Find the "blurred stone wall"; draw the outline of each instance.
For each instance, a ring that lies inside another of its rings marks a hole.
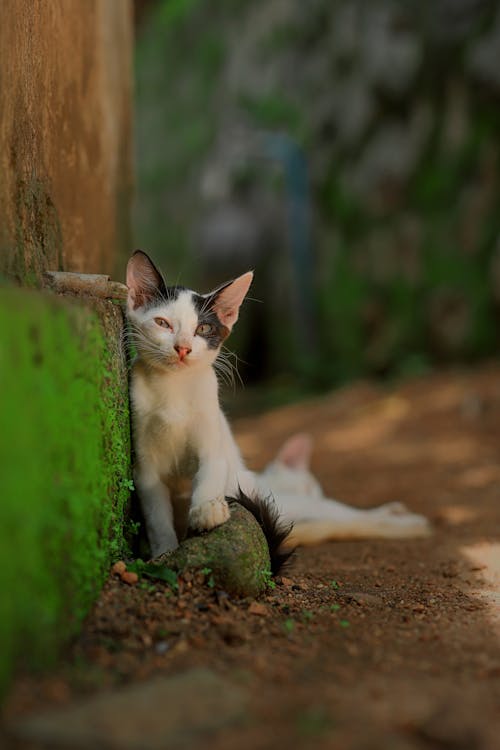
[[[129,249],[130,234],[129,209],[131,190],[131,148],[132,28],[131,5],[127,0],[1,0],[0,13],[0,270],[20,280],[36,282],[44,269],[111,273],[120,265],[119,256]]]
[[[499,146],[500,142],[500,3],[496,0],[309,0],[242,0],[229,4],[222,0],[176,3],[176,13],[164,0],[158,0],[140,30],[138,64],[138,241],[145,243],[177,273],[176,253],[191,250],[193,270],[214,265],[217,252],[205,248],[223,247],[227,231],[204,245],[203,230],[214,226],[213,217],[243,211],[247,225],[264,226],[272,216],[285,248],[289,240],[286,223],[277,224],[287,196],[282,173],[266,156],[262,143],[268,133],[284,133],[301,148],[307,159],[313,217],[311,264],[314,272],[318,346],[317,361],[308,373],[328,382],[366,372],[417,371],[435,362],[472,359],[496,353],[499,344],[500,278]],[[279,354],[272,368],[295,369],[289,355],[293,348],[281,344],[288,335],[286,304],[293,304],[292,294],[282,295],[284,308],[278,326],[271,321],[279,315],[275,291],[289,282],[288,253],[275,251],[274,280],[256,294],[267,306],[274,338],[271,349]],[[238,261],[239,247],[248,248],[248,237],[231,237],[233,266],[252,263],[246,256]],[[243,178],[251,185],[250,198],[243,210],[238,188]],[[255,253],[257,279],[261,260]]]

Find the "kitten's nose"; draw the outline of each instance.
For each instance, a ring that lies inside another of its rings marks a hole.
[[[178,352],[179,358],[182,362],[186,357],[191,351],[191,348],[185,346],[175,345],[174,347],[177,352]]]

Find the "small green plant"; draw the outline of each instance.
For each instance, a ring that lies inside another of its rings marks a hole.
[[[339,623],[340,627],[345,628],[351,627],[350,626],[350,624],[348,620],[340,620]]]
[[[274,590],[276,587],[276,583],[273,578],[271,570],[260,570],[260,574],[266,588]]]
[[[128,566],[128,570],[136,573],[141,578],[144,576],[154,579],[162,580],[168,584],[172,590],[178,590],[178,577],[176,571],[165,565],[152,563],[147,563],[140,559],[138,559],[129,565]]]
[[[339,583],[335,580],[331,580],[330,582],[330,586],[335,590],[338,590],[340,587]]]
[[[284,629],[287,634],[291,634],[293,632],[295,625],[295,624],[293,620],[294,619],[288,618],[284,621],[283,625]]]
[[[141,526],[141,521],[134,521],[128,518],[125,522],[125,526],[124,533],[127,535],[134,536],[138,534]]]
[[[334,604],[330,605],[330,610],[333,612],[339,611],[340,609],[340,605],[338,604]]]
[[[140,589],[141,589],[148,592],[148,593],[152,593],[156,592],[156,586],[153,584],[149,583],[145,581],[141,581],[139,584]]]
[[[302,610],[302,617],[305,622],[311,622],[314,618],[314,613],[310,611],[306,610]]]
[[[201,570],[201,574],[202,573],[206,576],[207,580],[207,584],[210,588],[214,588],[215,586],[215,579],[211,568],[210,567],[206,567],[202,569]]]

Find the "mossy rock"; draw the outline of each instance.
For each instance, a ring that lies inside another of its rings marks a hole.
[[[265,590],[270,574],[270,557],[267,543],[261,528],[251,514],[240,505],[232,504],[230,519],[222,525],[208,532],[187,539],[174,551],[161,556],[155,562],[163,564],[179,572],[209,569],[216,586],[235,596],[255,596]]]

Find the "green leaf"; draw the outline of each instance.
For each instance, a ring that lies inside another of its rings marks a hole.
[[[175,589],[178,589],[178,577],[176,571],[165,565],[152,563],[146,563],[139,559],[127,566],[128,570],[135,572],[140,576],[144,576],[165,581],[168,585]]]

